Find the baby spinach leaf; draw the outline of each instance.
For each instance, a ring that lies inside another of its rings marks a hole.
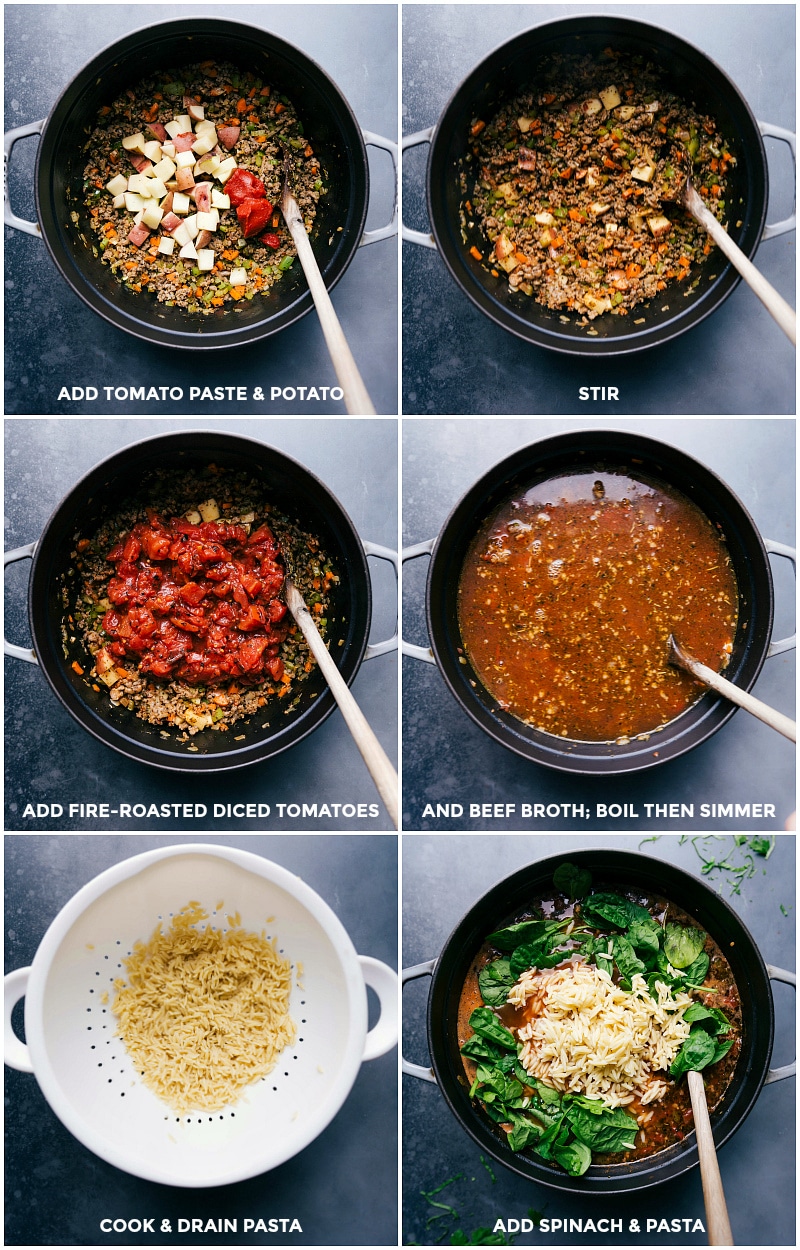
[[[590,1148],[577,1138],[567,1144],[554,1146],[552,1151],[553,1157],[571,1176],[582,1176],[591,1164],[592,1157]]]
[[[523,972],[533,968],[551,968],[557,965],[565,956],[566,952],[553,948],[558,946],[560,936],[556,934],[548,934],[536,941],[518,946],[513,952],[510,959],[510,970],[516,980]]]
[[[596,893],[587,897],[583,904],[583,913],[624,929],[634,920],[631,902],[621,897],[610,893]]]
[[[487,942],[502,951],[512,951],[521,944],[533,942],[547,934],[558,930],[560,926],[558,921],[532,920],[515,923],[491,934],[487,937]]]
[[[614,940],[613,957],[621,977],[630,983],[635,974],[645,974],[647,970],[645,964],[639,959],[626,935],[618,935]]]
[[[709,1009],[699,1003],[693,1003],[684,1013],[684,1019],[691,1024],[697,1024],[704,1028],[707,1032],[713,1035],[721,1035],[730,1032],[732,1026],[722,1011],[717,1008]]]
[[[543,1103],[556,1106],[560,1105],[562,1098],[558,1090],[548,1086],[540,1080],[536,1078],[535,1083],[535,1089],[539,1097]]]
[[[564,1145],[569,1138],[569,1129],[564,1123],[566,1112],[563,1112],[559,1118],[544,1133],[535,1147],[537,1154],[549,1161],[552,1157],[552,1151],[555,1146]]]
[[[693,927],[683,926],[674,922],[667,922],[665,929],[664,953],[672,966],[676,969],[685,969],[692,965],[703,950],[706,936],[704,932]]]
[[[729,1038],[731,1039],[716,1042],[714,1056],[710,1063],[715,1064],[726,1055],[731,1048],[734,1042],[734,1038]]]
[[[703,951],[697,957],[685,970],[684,974],[685,978],[685,985],[688,987],[702,987],[709,970],[710,964],[710,957]]]
[[[509,1105],[522,1100],[523,1094],[522,1084],[514,1076],[507,1073],[497,1066],[491,1067],[479,1065],[476,1072],[475,1083],[479,1084],[478,1096],[484,1101],[494,1101],[488,1095],[493,1094],[497,1100]]]
[[[638,918],[633,921],[627,932],[627,937],[632,946],[640,953],[651,953],[656,956],[660,949],[661,928],[650,916],[647,920]]]
[[[588,892],[592,884],[592,874],[588,869],[582,868],[566,861],[557,867],[553,877],[553,884],[556,889],[570,899],[575,900],[583,898]]]
[[[633,1149],[638,1128],[638,1122],[622,1108],[610,1108],[603,1106],[600,1114],[578,1102],[574,1102],[568,1112],[568,1118],[576,1137],[592,1150],[604,1153],[613,1153]]]
[[[699,1071],[715,1061],[714,1057],[717,1047],[710,1035],[702,1028],[696,1026],[684,1041],[669,1070],[672,1077],[677,1078],[689,1070]]]
[[[543,1129],[537,1124],[519,1113],[512,1113],[510,1118],[513,1128],[507,1139],[510,1147],[513,1151],[519,1151],[538,1141],[543,1136]]]
[[[490,1007],[475,1008],[470,1017],[469,1024],[473,1031],[481,1037],[515,1053],[517,1049],[517,1044],[513,1035],[499,1020]]]
[[[475,1034],[466,1041],[461,1048],[461,1053],[470,1058],[478,1060],[490,1059],[496,1062],[503,1057],[508,1057],[508,1052],[503,1048]]]
[[[490,1006],[501,1006],[506,1002],[508,994],[516,979],[512,973],[508,959],[498,959],[484,966],[481,970],[478,977],[479,988],[484,1002]]]
[[[595,964],[601,970],[607,972],[610,977],[613,973],[613,957],[609,950],[613,940],[614,939],[598,939],[594,952],[593,957]]]

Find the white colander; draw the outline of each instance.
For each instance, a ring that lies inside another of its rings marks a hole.
[[[294,1156],[319,1135],[344,1103],[363,1061],[386,1053],[397,1041],[397,975],[383,962],[357,955],[348,934],[326,903],[296,875],[254,854],[217,845],[190,844],[159,849],[133,857],[100,874],[73,897],[47,929],[32,964],[5,977],[5,1062],[18,1070],[34,1073],[48,1102],[65,1126],[91,1151],[130,1174],[175,1186],[199,1187],[235,1182],[267,1171]],[[238,911],[243,927],[274,936],[294,967],[290,1011],[297,1025],[297,1042],[283,1052],[275,1068],[232,1105],[216,1112],[176,1113],[144,1085],[115,1032],[115,1019],[101,996],[124,971],[122,961],[137,940],[147,940],[161,918],[165,920],[191,900],[200,901],[216,927],[228,928],[226,917]],[[381,1009],[379,1022],[368,1032],[365,982],[377,992]],[[11,1008],[25,995],[25,1045],[11,1028]]]

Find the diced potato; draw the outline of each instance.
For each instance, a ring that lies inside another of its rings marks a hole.
[[[123,149],[127,151],[132,151],[139,152],[144,155],[145,138],[143,132],[137,132],[135,134],[123,137],[122,142]]]
[[[150,195],[157,200],[163,199],[167,193],[165,182],[158,178],[147,176],[147,180],[149,184]]]
[[[214,122],[209,119],[204,119],[199,120],[195,126],[195,133],[199,136],[206,133],[216,135],[216,126]]]
[[[173,195],[173,201],[172,210],[176,215],[183,216],[189,213],[191,206],[191,201],[189,196],[181,192],[176,191]]]
[[[213,187],[211,194],[211,201],[212,207],[218,210],[225,210],[230,208],[230,197]]]
[[[601,185],[598,167],[591,166],[587,168],[586,179],[586,185],[590,187],[594,187]]]
[[[215,253],[213,249],[200,249],[197,254],[197,261],[198,267],[202,270],[208,271],[213,270],[215,262]]]
[[[191,150],[176,153],[175,162],[177,168],[193,168],[196,162],[196,156]]]
[[[187,133],[193,130],[192,118],[187,114],[183,114],[176,117],[175,121],[179,126],[177,133]]]
[[[175,241],[173,237],[168,237],[164,236],[159,240],[158,252],[163,255],[170,256],[174,253]]]
[[[618,90],[615,86],[610,86],[598,93],[604,107],[608,110],[612,110],[622,103],[621,97]]]
[[[172,233],[172,237],[180,247],[184,246],[191,241],[188,232],[184,223],[182,222]]]
[[[608,311],[612,308],[611,298],[607,296],[597,296],[588,291],[584,296],[584,304],[595,314],[599,314]]]
[[[514,187],[509,181],[497,187],[497,193],[503,197],[507,203],[514,203],[517,201],[518,197]]]
[[[654,238],[658,238],[668,233],[671,228],[671,223],[669,219],[661,214],[647,218],[647,224]]]
[[[215,500],[212,498],[198,504],[198,509],[204,522],[211,522],[219,519],[220,512]],[[204,254],[202,249],[200,255]]]
[[[539,224],[545,226],[550,226],[555,225],[555,218],[550,212],[544,211],[545,212],[538,213],[534,215],[534,220]]]
[[[605,234],[613,234],[617,232],[619,228],[617,222],[607,222],[605,225]]]
[[[215,231],[218,226],[218,214],[215,210],[207,212],[197,212],[197,224],[198,230],[204,230]]]
[[[162,151],[162,156],[167,158],[174,159],[176,155],[176,150],[173,143],[169,142],[166,142],[161,145]]]
[[[170,138],[174,139],[179,134],[185,132],[176,118],[171,121],[166,123],[165,128]]]
[[[153,194],[151,187],[151,181],[145,174],[132,174],[127,183],[127,190],[139,195],[143,198],[152,198]]]
[[[517,268],[520,263],[514,256],[510,256],[497,262],[500,268],[502,268],[506,273],[510,273]]]
[[[216,132],[213,136],[209,133],[204,133],[196,139],[192,146],[192,151],[201,156],[208,154],[217,143]]]
[[[229,281],[231,286],[245,286],[247,279],[247,271],[243,268],[238,267],[231,269]]]
[[[221,161],[216,171],[216,176],[219,181],[224,184],[238,165],[234,157],[229,157]]]
[[[165,182],[169,181],[174,175],[176,168],[174,161],[168,157],[164,157],[155,164],[151,173],[151,175]]]
[[[196,213],[191,213],[184,220],[184,224],[191,240],[195,239],[199,231]]]
[[[547,227],[539,234],[539,245],[543,247],[548,247],[552,242],[553,236],[551,232]]]
[[[154,230],[158,227],[164,215],[163,211],[155,201],[150,201],[142,214],[142,221],[149,229]]]
[[[106,185],[107,191],[113,196],[118,196],[124,193],[128,188],[128,180],[123,174],[118,174],[111,179]]]
[[[204,105],[193,102],[187,108],[189,116],[194,123],[202,123],[204,119]]]
[[[655,173],[655,164],[648,159],[644,159],[632,167],[631,174],[632,178],[643,183],[650,183]]]
[[[112,206],[116,209],[125,208],[126,206],[125,193],[117,195],[113,198],[112,202]]]
[[[197,260],[197,252],[193,241],[188,241],[180,250],[179,254],[181,258],[186,259]]]
[[[151,140],[144,143],[144,153],[145,157],[154,163],[158,162],[161,158],[161,144],[156,140]]]
[[[503,232],[497,239],[494,247],[495,255],[498,260],[502,260],[515,252],[515,246]]]
[[[216,159],[218,165],[218,158],[210,156],[205,156],[197,160],[194,168],[195,174],[208,173],[214,173],[214,162]]]
[[[527,133],[532,125],[532,119],[525,117],[518,118],[518,127],[522,133]]]
[[[141,195],[127,190],[124,196],[125,201],[125,205],[128,211],[135,213],[144,209],[146,201]]]
[[[195,510],[189,510],[184,515],[184,519],[189,523],[193,525],[198,525],[201,521],[201,517],[199,512]]]
[[[626,122],[632,118],[636,111],[636,107],[632,105],[622,105],[616,109],[616,117],[621,121]]]
[[[211,726],[213,723],[213,717],[211,712],[196,712],[193,710],[186,710],[183,714],[183,718],[189,725],[198,730]]]
[[[631,229],[638,232],[645,228],[645,219],[643,214],[637,212],[631,214],[628,219],[628,222]]]
[[[600,202],[595,202],[590,205],[590,210],[594,215],[598,217],[610,211],[611,205]]]
[[[600,112],[603,107],[601,100],[595,97],[591,97],[581,103],[581,109],[582,113],[588,116],[594,115]]]

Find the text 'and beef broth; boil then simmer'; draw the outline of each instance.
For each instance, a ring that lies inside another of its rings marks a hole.
[[[564,474],[519,491],[484,522],[472,542],[460,573],[458,612],[462,645],[478,678],[502,709],[541,730],[577,741],[617,741],[652,732],[675,718],[703,694],[701,684],[668,663],[668,637],[672,633],[690,653],[717,672],[726,665],[731,654],[737,618],[737,582],[723,538],[704,514],[678,491],[628,470],[597,469]]]

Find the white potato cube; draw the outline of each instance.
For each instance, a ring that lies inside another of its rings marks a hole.
[[[584,115],[591,116],[601,111],[603,106],[601,100],[595,97],[590,97],[581,104],[581,110]]]
[[[616,115],[618,119],[624,122],[630,120],[634,115],[636,111],[636,107],[632,105],[624,105],[617,108]]]
[[[199,232],[199,228],[196,213],[192,213],[185,218],[184,223],[185,226],[190,238],[194,240]]]
[[[655,172],[655,166],[653,162],[645,158],[631,168],[631,177],[636,180],[645,183],[651,182]]]
[[[171,142],[166,142],[161,145],[162,151],[162,156],[174,159],[176,152],[175,145]]]
[[[213,187],[211,194],[211,200],[212,208],[219,210],[225,210],[230,208],[230,197]]]
[[[144,198],[140,195],[131,191],[127,191],[124,195],[125,205],[127,210],[134,213],[144,209],[146,202]]]
[[[144,148],[144,153],[145,157],[155,163],[161,159],[161,145],[159,141],[155,140],[145,141]]]
[[[148,177],[150,195],[154,198],[159,200],[164,198],[168,192],[165,184],[160,178]]]
[[[205,133],[211,134],[212,132],[216,137],[216,126],[214,122],[208,119],[202,119],[196,123],[195,131],[198,136]]]
[[[545,226],[550,226],[555,225],[555,217],[549,212],[545,211],[534,215],[534,220],[539,224]]]
[[[191,201],[189,196],[176,190],[173,195],[173,201],[172,210],[176,215],[183,216],[189,213],[191,206]]]
[[[247,279],[247,271],[243,268],[238,267],[231,270],[229,281],[231,286],[245,286]]]
[[[197,260],[198,266],[201,270],[209,271],[213,270],[215,262],[215,253],[213,249],[200,249],[197,254]],[[203,510],[200,506],[201,514]]]
[[[151,189],[151,181],[145,174],[134,174],[128,179],[127,186],[128,191],[133,192],[145,198],[152,197],[153,193]]]
[[[191,117],[187,114],[183,114],[176,117],[175,121],[179,126],[180,128],[177,133],[187,133],[192,131],[193,126]]]
[[[599,202],[593,202],[590,206],[590,210],[594,215],[598,217],[610,211],[612,205]]]
[[[128,188],[128,180],[123,174],[119,174],[114,177],[106,184],[106,188],[112,196],[118,196],[124,193]]]
[[[184,132],[177,119],[171,121],[166,123],[165,128],[170,138],[174,139],[176,135]]]
[[[197,160],[194,169],[196,174],[208,173],[213,172],[213,164],[216,159],[215,157],[208,155],[209,156],[204,156]]]
[[[234,157],[229,157],[221,161],[216,171],[216,176],[220,182],[224,184],[238,165]]]
[[[125,150],[139,152],[144,155],[145,138],[143,132],[139,132],[122,138],[122,145]]]
[[[215,500],[212,497],[207,500],[198,504],[198,509],[204,522],[212,522],[220,518],[220,512]]]
[[[216,231],[219,224],[218,210],[214,209],[208,212],[197,212],[197,222],[198,230],[203,230]]]
[[[193,168],[196,162],[196,156],[191,150],[176,153],[175,162],[177,168]]]
[[[216,144],[216,134],[212,135],[204,134],[198,137],[192,145],[192,151],[200,156],[208,154]]]
[[[149,229],[154,230],[158,227],[164,215],[163,211],[155,201],[150,201],[142,214],[142,221]]]
[[[179,254],[181,258],[195,260],[197,259],[197,252],[193,242],[189,240],[180,250]]]
[[[114,196],[112,202],[112,206],[116,209],[118,209],[126,207],[126,202],[124,193]]]
[[[181,248],[191,241],[187,230],[183,221],[176,229],[171,232],[172,237]]]
[[[165,255],[170,256],[174,253],[175,242],[174,238],[165,236],[160,239],[158,249],[158,253]]]
[[[622,103],[620,94],[615,86],[611,86],[599,92],[599,96],[604,106],[607,110],[612,110]]]
[[[175,163],[168,157],[164,157],[155,164],[151,172],[152,176],[166,182],[172,178],[176,169]]]

